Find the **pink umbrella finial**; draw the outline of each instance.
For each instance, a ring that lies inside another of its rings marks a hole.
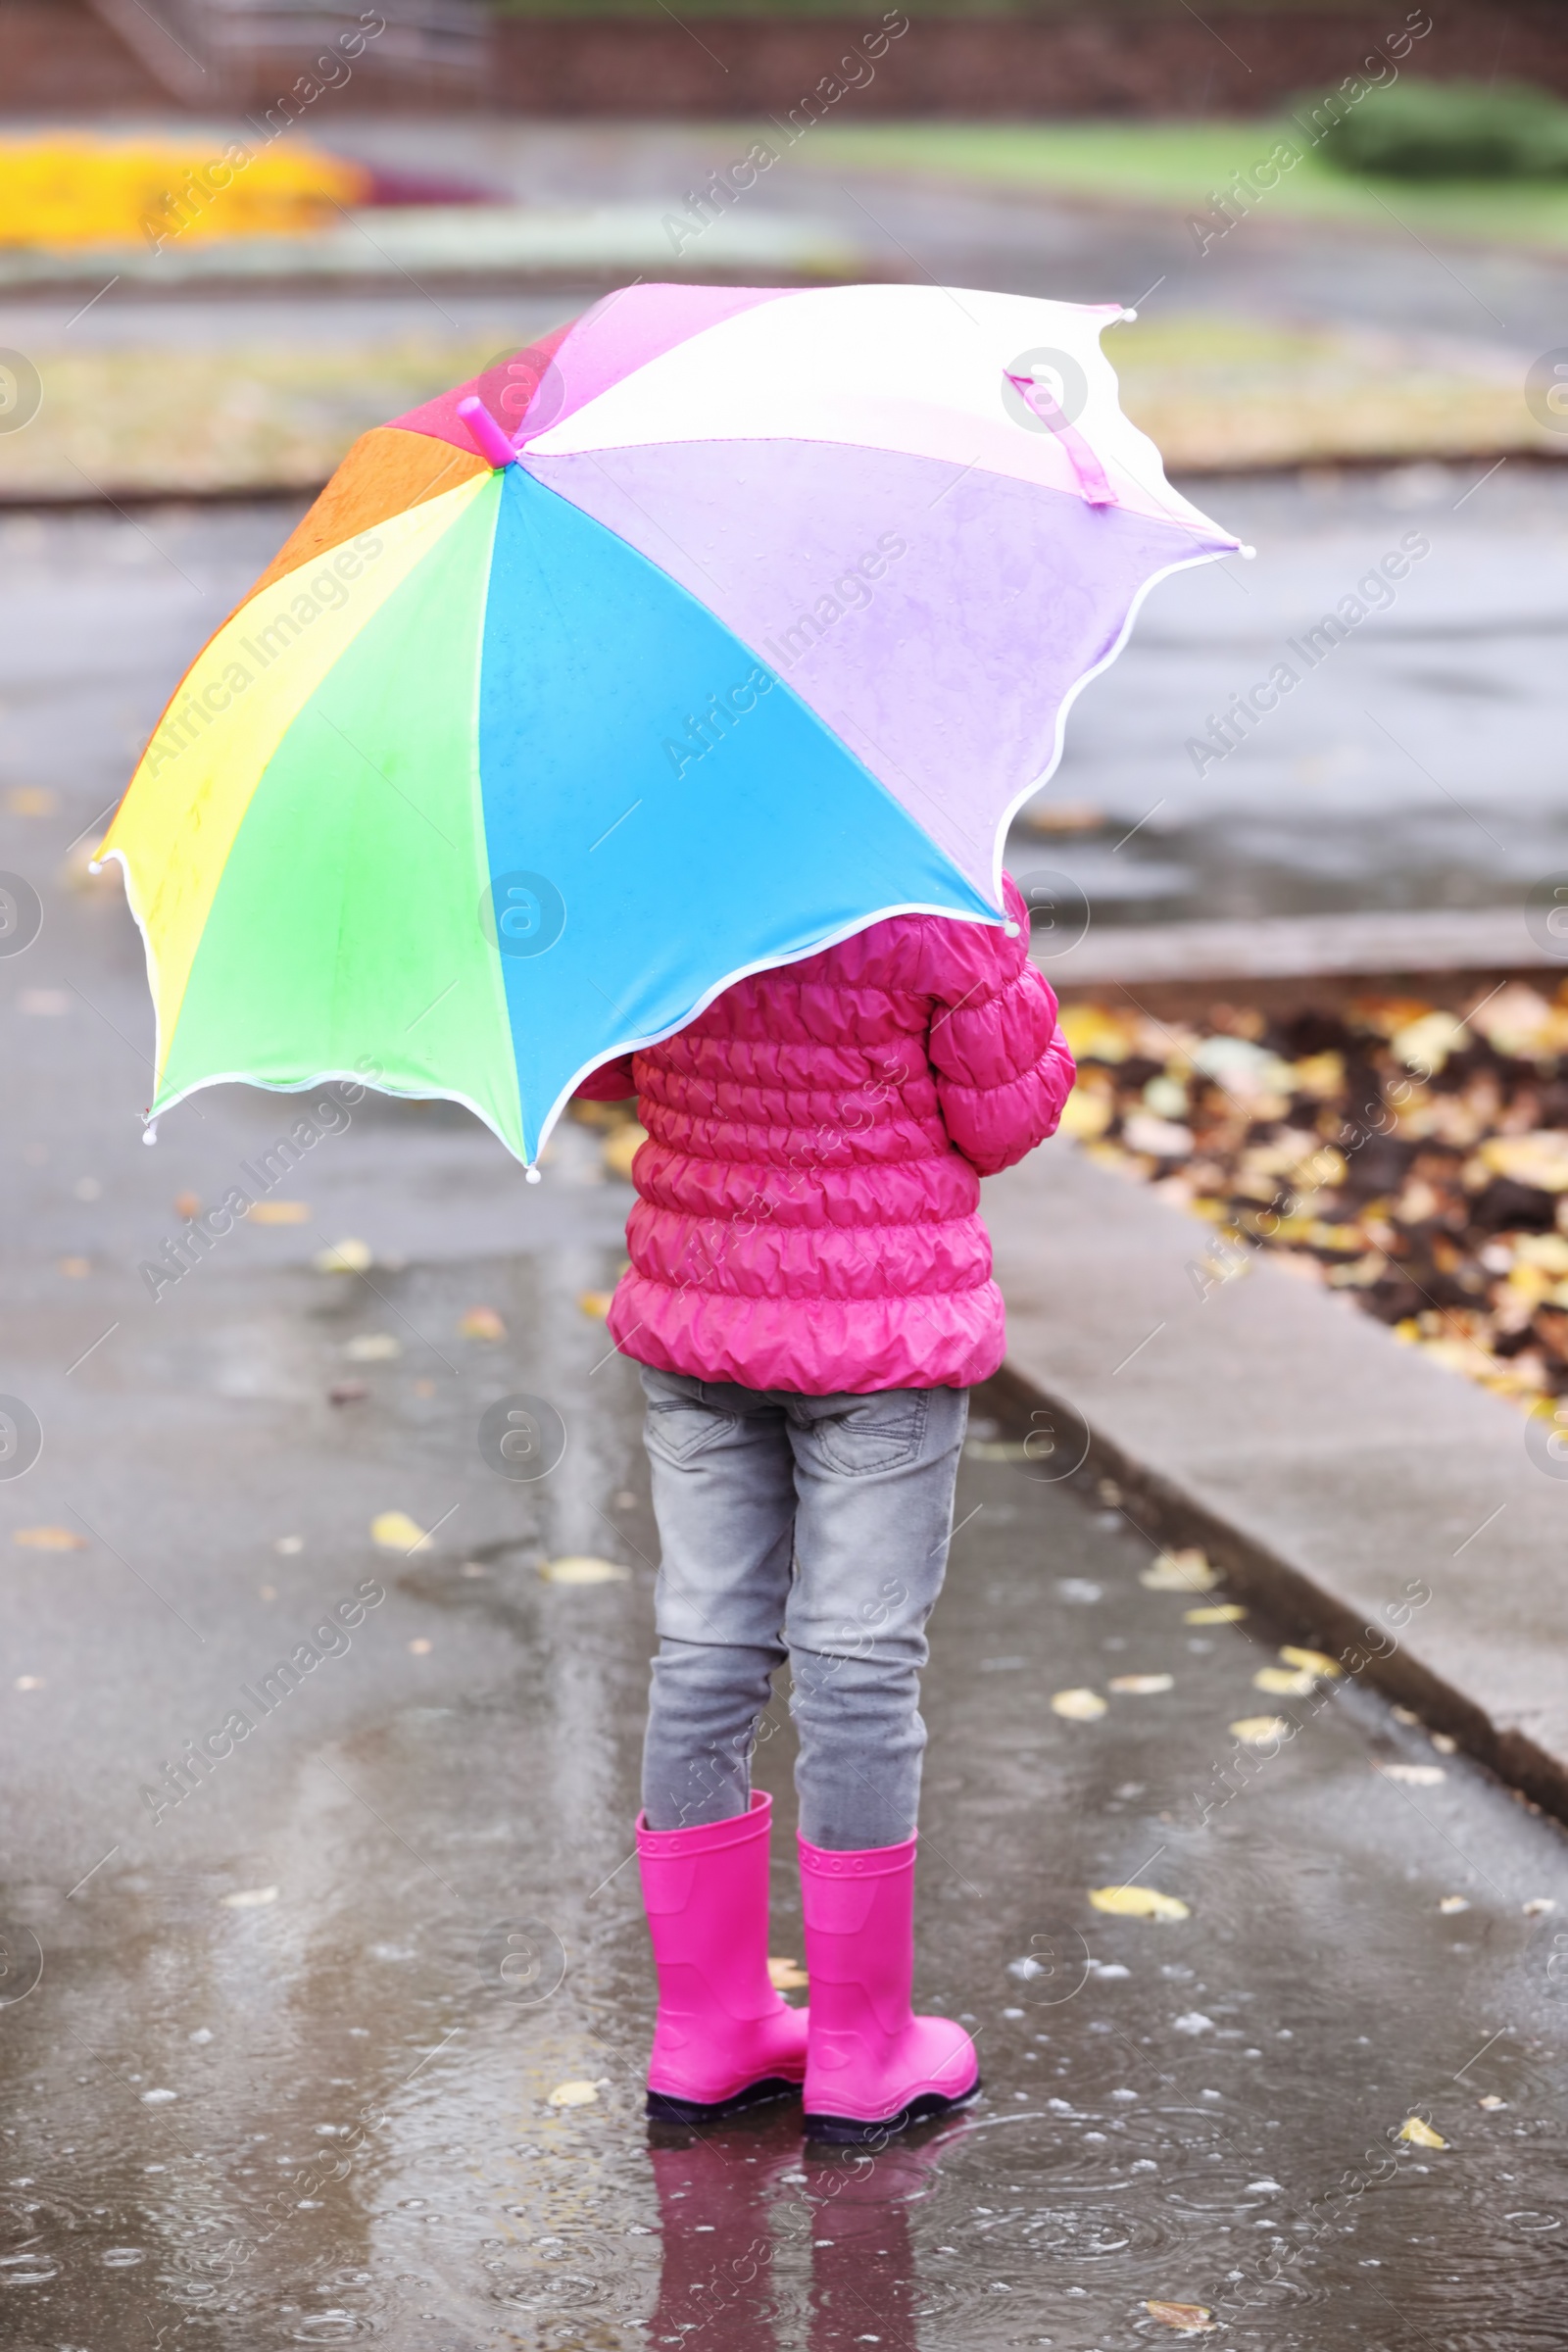
[[[504,429],[477,396],[469,395],[457,404],[457,414],[464,421],[479,453],[495,467],[502,468],[516,462],[517,452]]]

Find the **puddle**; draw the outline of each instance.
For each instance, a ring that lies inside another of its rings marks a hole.
[[[1426,1733],[1344,1682],[1266,1701],[1252,1685],[1280,1642],[1263,1619],[1191,1627],[1192,1594],[1141,1585],[1152,1549],[1088,1478],[1041,1480],[1001,1405],[978,1398],[953,1573],[933,1628],[918,1997],[973,2023],[987,2086],[975,2110],[870,2159],[806,2153],[789,2108],[701,2135],[648,2132],[639,2109],[653,1996],[630,1851],[655,1554],[632,1377],[574,1300],[614,1271],[593,1251],[388,1275],[390,1303],[439,1344],[475,1298],[491,1299],[518,1342],[471,1358],[441,1401],[416,1395],[417,1361],[375,1368],[375,1397],[302,1448],[297,1477],[318,1520],[344,1494],[452,1489],[474,1537],[380,1563],[390,1592],[380,1649],[332,1664],[355,1702],[341,1721],[303,1715],[210,1787],[199,1852],[142,1838],[70,1904],[36,1886],[4,1890],[0,1911],[27,1917],[46,1955],[41,1983],[0,2015],[13,2088],[0,2191],[0,2296],[18,2344],[325,2344],[760,2347],[1104,2347],[1169,2336],[1147,2303],[1203,2305],[1241,2347],[1555,2345],[1564,2185],[1563,1969],[1546,1901],[1568,1913],[1564,1840],[1457,1755],[1439,1786],[1391,1783],[1371,1762],[1432,1760]],[[561,1476],[510,1490],[478,1460],[471,1426],[496,1393],[540,1376],[546,1349],[568,1443]],[[314,1379],[339,1360],[345,1313],[302,1280],[249,1302]],[[779,1804],[774,1948],[800,1950],[786,1714],[758,1764]],[[626,1582],[572,1588],[541,1579],[538,1559],[589,1545],[627,1564]],[[1164,1924],[1097,1911],[1088,1890],[1132,1884],[1178,1897],[1190,1915]],[[1268,1751],[1242,1748],[1226,1727],[1268,1710],[1297,1727]],[[402,1625],[418,1621],[438,1679],[413,1686]],[[1075,1721],[1051,1708],[1058,1690],[1096,1690],[1105,1712]],[[1447,2145],[1397,2137],[1413,2114]],[[359,1561],[312,1571],[351,1586]]]

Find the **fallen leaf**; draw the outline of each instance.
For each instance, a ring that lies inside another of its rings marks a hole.
[[[1450,1894],[1441,1898],[1438,1908],[1442,1914],[1449,1915],[1466,1912],[1471,1907],[1469,1899],[1457,1894]]]
[[[1527,1899],[1521,1907],[1525,1916],[1538,1916],[1551,1913],[1557,1908],[1555,1899],[1541,1897]]]
[[[1183,1623],[1198,1626],[1240,1623],[1250,1614],[1244,1605],[1233,1603],[1220,1603],[1191,1609],[1183,1612]]]
[[[1114,1117],[1116,1110],[1115,1098],[1110,1088],[1080,1084],[1074,1087],[1063,1107],[1060,1120],[1060,1133],[1069,1140],[1092,1142],[1102,1136]]]
[[[503,1342],[507,1336],[506,1327],[500,1313],[488,1306],[480,1305],[469,1308],[460,1318],[457,1327],[460,1335],[467,1338],[495,1343]]]
[[[1254,1037],[1247,1038],[1232,1032],[1205,1037],[1190,1050],[1193,1066],[1221,1084],[1228,1094],[1254,1104],[1259,1096],[1290,1090],[1291,1068]]]
[[[1054,1694],[1051,1700],[1052,1709],[1060,1716],[1073,1721],[1094,1721],[1106,1712],[1106,1702],[1093,1690],[1086,1688],[1063,1690]]]
[[[344,1353],[348,1359],[361,1362],[398,1359],[402,1351],[401,1342],[393,1335],[382,1333],[368,1333],[351,1338],[345,1345]]]
[[[1398,2134],[1400,2139],[1422,2147],[1433,2149],[1444,2149],[1449,2144],[1430,2126],[1419,2117],[1411,2116],[1403,2124]]]
[[[1177,1551],[1162,1553],[1152,1566],[1140,1573],[1140,1584],[1150,1590],[1183,1591],[1197,1592],[1212,1590],[1219,1580],[1202,1551],[1194,1546]]]
[[[406,1513],[400,1510],[391,1510],[377,1515],[370,1524],[370,1533],[373,1541],[378,1546],[407,1553],[424,1542],[426,1533]]]
[[[1156,2321],[1181,2332],[1191,2333],[1212,2331],[1215,2325],[1207,2306],[1146,2299],[1145,2308]]]
[[[1290,1720],[1276,1716],[1253,1716],[1233,1721],[1228,1727],[1231,1735],[1245,1743],[1261,1746],[1286,1740],[1292,1735],[1293,1727]]]
[[[1445,1781],[1446,1776],[1444,1768],[1436,1765],[1376,1761],[1373,1768],[1382,1776],[1397,1783],[1414,1786],[1435,1786]]]
[[[607,1133],[620,1122],[615,1108],[612,1104],[573,1098],[567,1106],[566,1116],[574,1123]]]
[[[1395,1031],[1389,1041],[1393,1052],[1408,1068],[1426,1064],[1430,1072],[1441,1072],[1449,1056],[1460,1052],[1470,1043],[1469,1033],[1452,1012],[1439,1009],[1424,1014]]]
[[[586,2081],[567,2081],[558,2085],[548,2096],[548,2104],[560,2108],[573,2107],[597,2102],[598,2096],[598,2086],[594,2082]]]
[[[1129,1694],[1153,1694],[1174,1689],[1174,1677],[1164,1673],[1119,1675],[1111,1678],[1108,1687],[1112,1691]]]
[[[221,1906],[241,1910],[263,1907],[271,1903],[277,1898],[279,1888],[274,1885],[236,1891],[220,1898]]]
[[[301,1224],[310,1220],[312,1212],[306,1203],[288,1200],[262,1200],[255,1202],[247,1213],[249,1221],[262,1225],[285,1226]]]
[[[428,1638],[418,1637],[409,1641],[407,1647],[412,1654],[418,1655],[427,1655],[432,1651],[433,1643]]]
[[[86,1548],[86,1539],[74,1531],[58,1525],[41,1525],[14,1531],[12,1542],[22,1546],[50,1551],[71,1551]]]
[[[1472,1027],[1480,1031],[1498,1054],[1527,1056],[1543,1051],[1559,1052],[1561,1008],[1554,1008],[1533,988],[1517,981],[1484,999],[1467,1016]]]
[[[590,1555],[566,1555],[540,1565],[539,1573],[545,1580],[567,1585],[593,1585],[626,1581],[631,1573],[628,1568],[602,1558]]]
[[[608,1316],[613,1294],[610,1292],[589,1290],[579,1294],[576,1301],[581,1312],[593,1318],[603,1320]]]
[[[1099,808],[1083,803],[1061,803],[1042,808],[1028,810],[1017,820],[1025,829],[1039,834],[1050,835],[1096,831],[1104,827],[1109,821]]]
[[[1160,1116],[1153,1109],[1138,1108],[1130,1112],[1123,1121],[1123,1138],[1130,1151],[1157,1158],[1189,1156],[1194,1147],[1194,1131],[1186,1124]]]
[[[1090,1889],[1089,1900],[1097,1910],[1117,1916],[1156,1921],[1177,1921],[1190,1917],[1190,1907],[1179,1898],[1135,1884]]]
[[[1323,1678],[1336,1678],[1343,1672],[1339,1662],[1319,1650],[1284,1644],[1277,1654],[1288,1664]]]
[[[1266,1667],[1255,1673],[1252,1679],[1253,1687],[1270,1694],[1285,1695],[1306,1695],[1313,1691],[1317,1678],[1309,1670],[1297,1670],[1280,1667]]]
[[[1090,1059],[1112,1064],[1124,1060],[1135,1051],[1136,1033],[1129,1016],[1095,1002],[1061,1007],[1060,1028],[1072,1054],[1079,1062]]]
[[[780,1991],[807,1988],[809,1979],[795,1958],[769,1956],[767,1963],[769,1980],[774,1988]]]
[[[1568,1191],[1568,1134],[1555,1128],[1518,1135],[1492,1138],[1481,1145],[1478,1155],[1488,1171],[1533,1189],[1555,1194]]]
[[[602,1149],[602,1158],[605,1169],[623,1180],[630,1181],[633,1158],[643,1143],[648,1140],[646,1129],[637,1123],[627,1122],[613,1129],[607,1137]]]
[[[362,1273],[368,1270],[374,1260],[369,1246],[361,1240],[349,1238],[318,1251],[313,1260],[314,1269],[326,1273]]]

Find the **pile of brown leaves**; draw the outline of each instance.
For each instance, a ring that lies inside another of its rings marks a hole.
[[[1272,1018],[1255,1009],[1216,1004],[1200,1024],[1161,1020],[1132,1006],[1098,1001],[1065,1006],[1061,1018],[1081,1071],[1062,1125],[1094,1158],[1140,1175],[1220,1230],[1209,1252],[1219,1274],[1241,1269],[1258,1245],[1310,1278],[1347,1292],[1404,1340],[1522,1404],[1568,1392],[1568,980],[1552,999],[1516,980],[1482,998],[1463,1017],[1417,999],[1364,996],[1342,1007]]]

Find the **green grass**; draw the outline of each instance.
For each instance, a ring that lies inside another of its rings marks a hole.
[[[1287,122],[995,123],[918,122],[856,124],[826,122],[797,148],[798,160],[817,167],[884,169],[1058,192],[1112,204],[1160,206],[1207,220],[1212,194],[1268,158],[1277,140],[1293,135]],[[1338,172],[1308,149],[1272,188],[1247,203],[1261,216],[1305,218],[1367,224],[1391,234],[1405,226],[1418,234],[1555,248],[1568,247],[1568,179],[1468,182],[1379,180]]]

